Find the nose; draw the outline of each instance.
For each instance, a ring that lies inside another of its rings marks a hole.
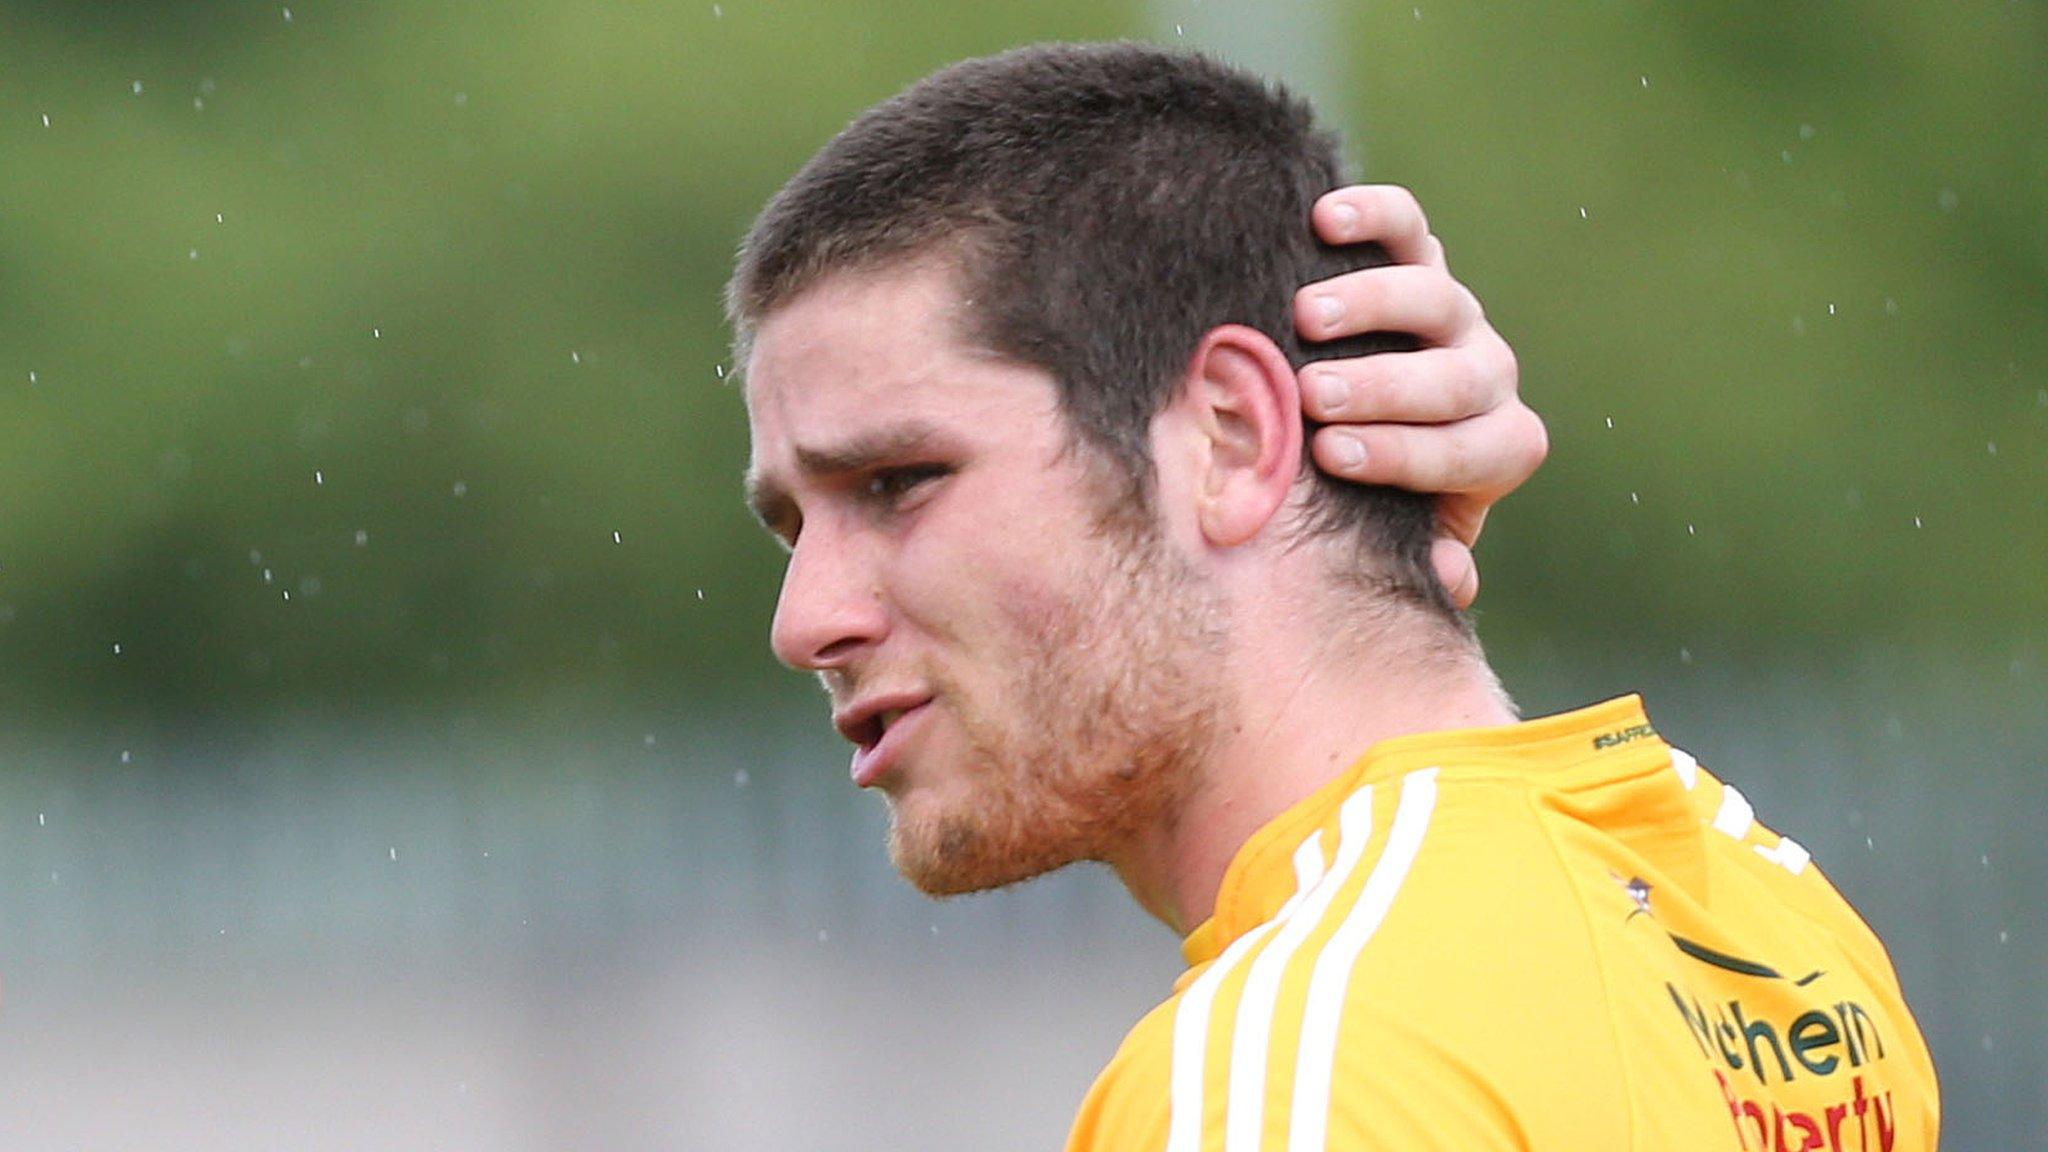
[[[881,639],[887,627],[886,610],[873,575],[854,548],[829,536],[825,531],[806,529],[789,557],[771,631],[771,646],[780,661],[793,668],[821,671],[842,667]]]

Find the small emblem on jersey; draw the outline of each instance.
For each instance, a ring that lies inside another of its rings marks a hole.
[[[1651,885],[1639,877],[1629,879],[1625,885],[1625,889],[1635,907],[1626,919],[1631,919],[1638,914],[1651,914],[1650,898],[1652,889]]]

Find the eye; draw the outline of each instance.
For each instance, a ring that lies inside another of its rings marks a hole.
[[[876,503],[891,507],[897,506],[921,487],[948,474],[951,470],[944,465],[928,464],[884,468],[876,470],[866,480],[864,490],[867,497]]]

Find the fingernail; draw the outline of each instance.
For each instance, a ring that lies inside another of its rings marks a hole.
[[[1317,295],[1312,302],[1312,307],[1319,322],[1326,327],[1333,327],[1343,317],[1343,302],[1333,295]]]
[[[1348,384],[1341,378],[1330,372],[1316,372],[1311,375],[1309,386],[1319,406],[1327,413],[1339,412],[1348,402],[1350,391]]]
[[[1360,221],[1360,214],[1356,208],[1346,203],[1339,203],[1332,208],[1330,217],[1341,239],[1349,239],[1354,235]]]
[[[1366,459],[1366,450],[1362,441],[1351,435],[1337,434],[1330,437],[1330,452],[1340,466],[1353,469],[1363,465]]]

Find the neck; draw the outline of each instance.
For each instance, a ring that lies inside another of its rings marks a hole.
[[[1476,650],[1446,657],[1426,621],[1400,620],[1337,645],[1312,636],[1315,613],[1310,611],[1274,628],[1248,628],[1237,634],[1264,638],[1238,647],[1227,666],[1239,707],[1212,755],[1206,758],[1188,795],[1167,817],[1144,832],[1110,863],[1139,904],[1182,936],[1210,917],[1224,874],[1237,851],[1259,828],[1335,779],[1379,740],[1425,732],[1511,723],[1517,718]]]

